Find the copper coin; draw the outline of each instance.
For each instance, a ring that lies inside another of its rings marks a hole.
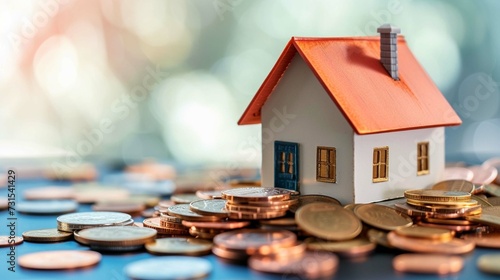
[[[232,262],[245,261],[249,258],[249,255],[243,251],[233,250],[232,250],[225,248],[220,247],[215,244],[214,244],[212,248],[212,253],[218,257],[225,259]]]
[[[500,274],[500,266],[498,265],[500,262],[500,254],[486,254],[478,258],[477,263],[477,267],[482,271],[487,273],[496,274]]]
[[[462,180],[471,181],[474,175],[474,173],[470,170],[464,167],[460,167],[458,166],[456,167],[446,167],[443,176],[443,180]]]
[[[405,214],[398,211],[392,208],[385,206],[374,204],[367,204],[354,208],[354,214],[364,222],[367,224],[380,229],[387,230],[394,230],[401,227],[407,227],[412,225],[413,223],[412,219]]]
[[[142,203],[136,203],[117,201],[109,201],[107,202],[99,202],[93,205],[92,206],[92,210],[95,211],[109,211],[125,213],[132,215],[135,215],[145,210],[145,205]]]
[[[420,221],[417,224],[422,227],[446,230],[450,231],[457,232],[469,231],[477,229],[479,226],[478,224],[464,225],[458,225],[442,224],[428,223]]]
[[[464,180],[445,180],[447,181],[442,181],[435,184],[432,187],[433,190],[452,191],[471,193],[474,191],[474,185],[472,182]]]
[[[143,225],[144,227],[148,227],[156,230],[158,234],[169,235],[179,235],[188,234],[188,230],[186,229],[171,229],[165,228],[160,225],[160,217],[156,217],[154,218],[148,218],[143,221]]]
[[[225,231],[217,230],[211,230],[205,229],[205,231],[200,229],[198,229],[195,227],[190,227],[189,230],[189,234],[195,237],[203,239],[207,239],[211,240],[212,239],[217,235]]]
[[[162,257],[149,258],[133,262],[125,266],[124,270],[129,279],[153,280],[164,279],[204,279],[212,272],[212,263],[208,260],[199,257],[179,256],[160,256]]]
[[[286,211],[275,212],[257,213],[249,212],[245,212],[239,211],[241,212],[229,212],[229,216],[227,216],[231,219],[244,220],[255,220],[270,219],[275,218],[282,217],[286,215]]]
[[[341,205],[341,204],[337,199],[327,196],[314,194],[316,195],[301,195],[297,196],[298,202],[298,203],[290,207],[289,212],[290,210],[293,214],[294,213],[301,207],[307,204],[315,202],[319,202],[332,203],[339,205]]]
[[[164,220],[160,218],[160,226],[164,228],[173,229],[186,229],[186,227],[181,223],[174,223]]]
[[[73,234],[74,233],[60,231],[56,228],[53,228],[49,229],[44,229],[27,231],[22,234],[23,237],[25,241],[36,242],[55,242],[68,240],[72,238]]]
[[[462,235],[461,238],[475,242],[476,246],[480,247],[500,249],[500,233],[498,232],[494,232],[490,233],[472,234]]]
[[[258,222],[262,225],[282,226],[296,226],[297,224],[295,219],[293,218],[276,218],[278,219],[263,220]]]
[[[8,205],[9,203],[8,199],[4,198],[1,198],[0,201],[0,210],[3,210],[8,209]]]
[[[368,255],[374,251],[377,244],[363,237],[359,237],[354,239],[342,241],[328,241],[318,240],[314,238],[309,238],[305,240],[306,245],[309,250],[316,250],[327,251],[332,252],[344,257],[356,257]]]
[[[0,236],[0,247],[9,247],[14,245],[18,245],[22,243],[23,243],[23,237],[17,236],[16,235],[13,239],[9,236]]]
[[[439,190],[427,189],[417,189],[413,190],[406,190],[403,195],[408,199],[419,201],[423,201],[435,203],[442,202],[440,203],[451,202],[468,202],[471,196],[470,192],[456,191]]]
[[[434,240],[423,239],[417,238],[412,238],[398,235],[394,232],[388,232],[387,238],[390,244],[395,247],[403,250],[420,253],[460,254],[470,253],[473,249],[474,251],[475,243],[471,241],[467,241],[462,239],[454,238],[447,242],[443,242]]]
[[[402,254],[397,256],[393,260],[393,268],[397,271],[402,272],[415,273],[436,274],[443,275],[456,273],[463,269],[464,261],[462,257],[446,255],[428,254]]]
[[[472,183],[478,185],[486,185],[492,183],[496,178],[498,174],[498,172],[496,168],[492,166],[486,165],[477,165],[468,167],[467,168],[472,171],[474,175],[472,179]]]
[[[282,247],[290,246],[296,243],[296,235],[290,231],[280,230],[274,230],[244,229],[221,233],[214,238],[214,244],[222,248],[245,251],[246,253],[251,254],[262,251],[272,251]]]
[[[146,244],[145,247],[148,252],[155,254],[178,255],[188,255],[192,256],[205,255],[210,253],[212,246],[212,242],[207,241],[193,238],[161,238]]]
[[[259,213],[276,212],[280,212],[285,211],[289,209],[289,205],[285,204],[286,205],[276,205],[264,206],[260,206],[241,204],[226,203],[224,208],[231,212],[248,212]]]
[[[189,205],[190,209],[195,212],[202,215],[211,215],[216,216],[227,217],[229,213],[228,212],[225,207],[226,203],[226,200],[222,199],[202,199],[204,200],[200,200],[192,201]]]
[[[68,187],[64,187],[50,186],[48,187],[43,187],[30,189],[23,191],[23,195],[26,200],[39,200],[60,199],[73,199],[75,194],[75,189]]]
[[[437,228],[433,228],[415,225],[412,226],[401,228],[396,229],[394,232],[399,235],[415,238],[423,238],[435,240],[448,241],[453,238],[453,232],[449,230]]]
[[[24,268],[45,270],[66,269],[74,269],[86,267],[94,265],[100,262],[101,258],[101,254],[93,251],[62,250],[61,250],[59,251],[47,251],[27,254],[19,257],[19,265]]]
[[[307,279],[323,277],[331,277],[336,272],[338,264],[338,258],[335,254],[324,252],[306,252],[302,257],[284,261],[270,257],[258,255],[255,255],[250,258],[248,263],[249,267],[257,271],[274,273],[298,275]]]
[[[230,189],[222,191],[222,198],[233,202],[244,201],[277,201],[288,200],[294,192],[290,190],[278,188],[252,187],[247,188],[238,188]]]
[[[475,224],[471,222],[466,220],[460,219],[443,219],[429,218],[425,218],[424,221],[430,223],[436,224],[455,225],[461,225],[463,226],[468,225],[472,225]]]
[[[290,206],[295,204],[298,203],[298,199],[288,199],[290,200],[274,201],[228,201],[227,203],[235,205],[241,205],[241,206],[245,205],[261,207],[285,206]]]
[[[178,204],[168,208],[167,212],[169,215],[177,217],[183,220],[196,221],[217,221],[221,219],[222,219],[222,217],[210,215],[201,215],[192,211],[189,204]]]
[[[209,222],[201,222],[185,221],[186,220],[182,221],[182,225],[186,226],[187,227],[191,227],[193,226],[197,228],[222,229],[237,229],[246,227],[251,224],[250,223],[249,221],[231,221]]]

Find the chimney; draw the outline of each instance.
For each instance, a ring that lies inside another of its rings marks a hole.
[[[401,31],[399,27],[394,26],[390,24],[382,24],[377,30],[378,33],[380,33],[380,60],[384,67],[390,75],[395,81],[399,80],[398,69],[398,64],[397,41],[397,36]]]

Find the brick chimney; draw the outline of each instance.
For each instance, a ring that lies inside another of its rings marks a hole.
[[[389,24],[382,24],[377,30],[378,33],[380,33],[380,60],[384,67],[392,78],[396,81],[399,80],[398,69],[397,36],[401,32],[400,28]]]

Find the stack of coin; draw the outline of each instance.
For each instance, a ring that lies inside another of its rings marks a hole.
[[[132,225],[134,222],[130,215],[124,213],[114,212],[81,212],[75,213],[62,215],[57,218],[57,225],[58,230],[68,232],[72,232],[78,230],[95,227],[114,226],[125,226]]]
[[[140,249],[147,243],[155,240],[157,233],[157,231],[153,229],[145,227],[121,226],[111,226],[107,227],[98,227],[83,229],[74,233],[75,240],[82,244],[87,245],[96,250],[113,251],[128,251]]]
[[[291,197],[298,193],[287,189],[275,188],[253,187],[248,187],[246,188],[236,188],[222,191],[222,198],[227,200],[225,208],[229,213],[229,218],[233,219],[250,220],[270,219],[285,216],[290,205],[297,203],[297,199]]]
[[[143,226],[154,229],[157,231],[158,236],[184,236],[189,235],[188,229],[181,224],[181,219],[171,216],[165,215],[167,214],[162,213],[160,217],[156,217],[148,218],[143,221]]]
[[[276,254],[279,250],[283,248],[295,246],[297,241],[296,235],[289,231],[281,230],[242,229],[219,234],[213,239],[214,244],[212,250],[215,255],[223,259],[231,261],[246,261],[251,256],[255,254],[264,255],[269,255]]]

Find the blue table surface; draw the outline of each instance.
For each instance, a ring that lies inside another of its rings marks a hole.
[[[476,248],[473,253],[464,256],[465,265],[462,271],[458,274],[446,276],[411,274],[404,274],[395,272],[392,267],[392,258],[398,254],[389,250],[378,249],[372,254],[366,258],[357,260],[341,259],[334,279],[465,279],[499,279],[498,276],[483,273],[479,271],[476,265],[477,260],[481,255],[495,253],[500,254],[499,250],[480,248]],[[0,279],[64,279],[68,278],[75,279],[105,279],[116,280],[129,279],[124,273],[124,267],[133,261],[156,257],[144,251],[119,254],[102,253],[102,260],[98,265],[85,269],[53,271],[47,271],[24,269],[17,266],[15,272],[9,271],[7,262],[9,249],[3,246],[0,250]],[[248,266],[225,263],[213,255],[200,257],[209,260],[214,267],[207,279],[301,279],[290,275],[280,275],[259,273],[248,268]],[[16,213],[17,221],[16,227],[17,235],[29,230],[57,227],[56,219],[58,215],[31,215]],[[49,243],[37,243],[25,242],[16,247],[16,258],[28,253],[55,250],[90,250],[84,246],[72,240],[67,242]],[[35,181],[17,181],[16,192],[18,201],[22,200],[22,191],[30,188],[51,185],[55,185],[53,181],[37,180]],[[4,209],[0,214],[0,235],[8,235],[8,212]],[[90,207],[86,205],[80,205],[79,211],[90,211]],[[7,189],[3,188],[0,192],[0,197],[7,197]],[[135,221],[143,221],[142,217],[135,217]]]

